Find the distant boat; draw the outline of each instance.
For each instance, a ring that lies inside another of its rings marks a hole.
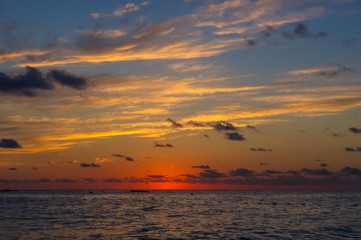
[[[129,192],[134,192],[145,193],[150,191],[147,190],[132,190]]]

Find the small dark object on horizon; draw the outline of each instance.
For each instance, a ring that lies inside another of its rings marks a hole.
[[[130,192],[144,193],[148,193],[150,191],[146,190],[131,190]]]

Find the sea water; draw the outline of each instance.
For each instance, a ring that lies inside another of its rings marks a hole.
[[[65,191],[34,191],[0,192],[0,239],[361,239],[361,192],[337,191],[160,191],[138,192],[112,190],[72,191]]]

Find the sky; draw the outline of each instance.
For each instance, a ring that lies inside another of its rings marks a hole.
[[[152,0],[148,1],[48,0],[29,1],[23,0],[0,0],[0,189],[361,189],[361,30],[361,0],[306,0],[300,1],[278,0]]]

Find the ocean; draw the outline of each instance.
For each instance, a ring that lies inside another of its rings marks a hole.
[[[259,191],[167,190],[157,190],[146,192],[134,192],[123,190],[57,190],[55,191],[32,191],[0,192],[0,239],[135,239],[315,239],[361,239],[361,191]]]

